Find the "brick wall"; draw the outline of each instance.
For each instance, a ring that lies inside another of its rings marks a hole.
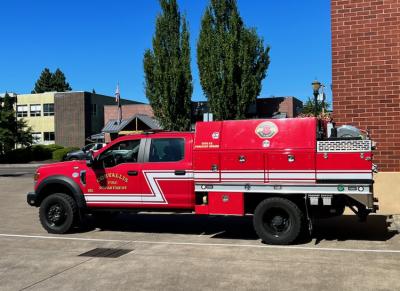
[[[147,104],[130,104],[128,105],[122,105],[122,119],[127,119],[137,114],[142,114],[147,115],[153,117],[154,115],[151,106]],[[105,124],[111,119],[117,119],[118,115],[117,106],[113,105],[107,105],[105,106],[104,107],[104,124]]]
[[[85,145],[85,127],[87,123],[87,115],[85,108],[84,92],[67,92],[65,93],[56,93],[54,98],[55,100],[55,143],[64,146],[74,146],[81,147]]]
[[[363,128],[369,128],[372,132],[371,137],[377,142],[378,148],[374,157],[381,171],[400,171],[400,0],[331,0],[332,47],[333,108],[335,121],[340,124],[350,124]]]

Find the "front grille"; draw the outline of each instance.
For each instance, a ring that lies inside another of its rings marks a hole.
[[[336,140],[334,141],[318,141],[317,144],[317,152],[367,152],[371,151],[371,140]]]

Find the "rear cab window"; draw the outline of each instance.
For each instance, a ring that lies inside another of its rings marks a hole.
[[[148,158],[148,162],[174,162],[183,161],[185,152],[184,150],[185,146],[185,142],[184,138],[155,138],[151,140]]]

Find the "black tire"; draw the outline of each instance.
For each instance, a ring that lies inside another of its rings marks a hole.
[[[49,233],[58,234],[63,234],[71,230],[78,220],[78,210],[77,205],[74,199],[66,194],[60,193],[55,193],[57,194],[52,194],[45,198],[40,205],[39,214],[40,221],[42,225]]]
[[[253,219],[253,224],[256,232],[264,243],[276,245],[284,245],[292,243],[293,241],[297,239],[302,229],[303,223],[303,213],[295,203],[285,198],[274,197],[263,200],[256,208]]]

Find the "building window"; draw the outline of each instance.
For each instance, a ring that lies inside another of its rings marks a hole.
[[[44,132],[44,139],[45,143],[47,141],[53,141],[55,140],[55,136],[54,132]]]
[[[37,116],[41,116],[41,105],[39,104],[34,104],[30,105],[30,116],[33,117]]]
[[[96,116],[97,114],[97,104],[91,104],[91,114],[92,116]]]
[[[41,143],[42,139],[42,134],[39,132],[33,132],[32,134],[33,144],[36,144]]]
[[[52,103],[48,103],[50,104],[43,104],[43,115],[46,116],[54,116],[54,104]]]
[[[28,105],[17,105],[17,117],[27,117],[28,115]]]

